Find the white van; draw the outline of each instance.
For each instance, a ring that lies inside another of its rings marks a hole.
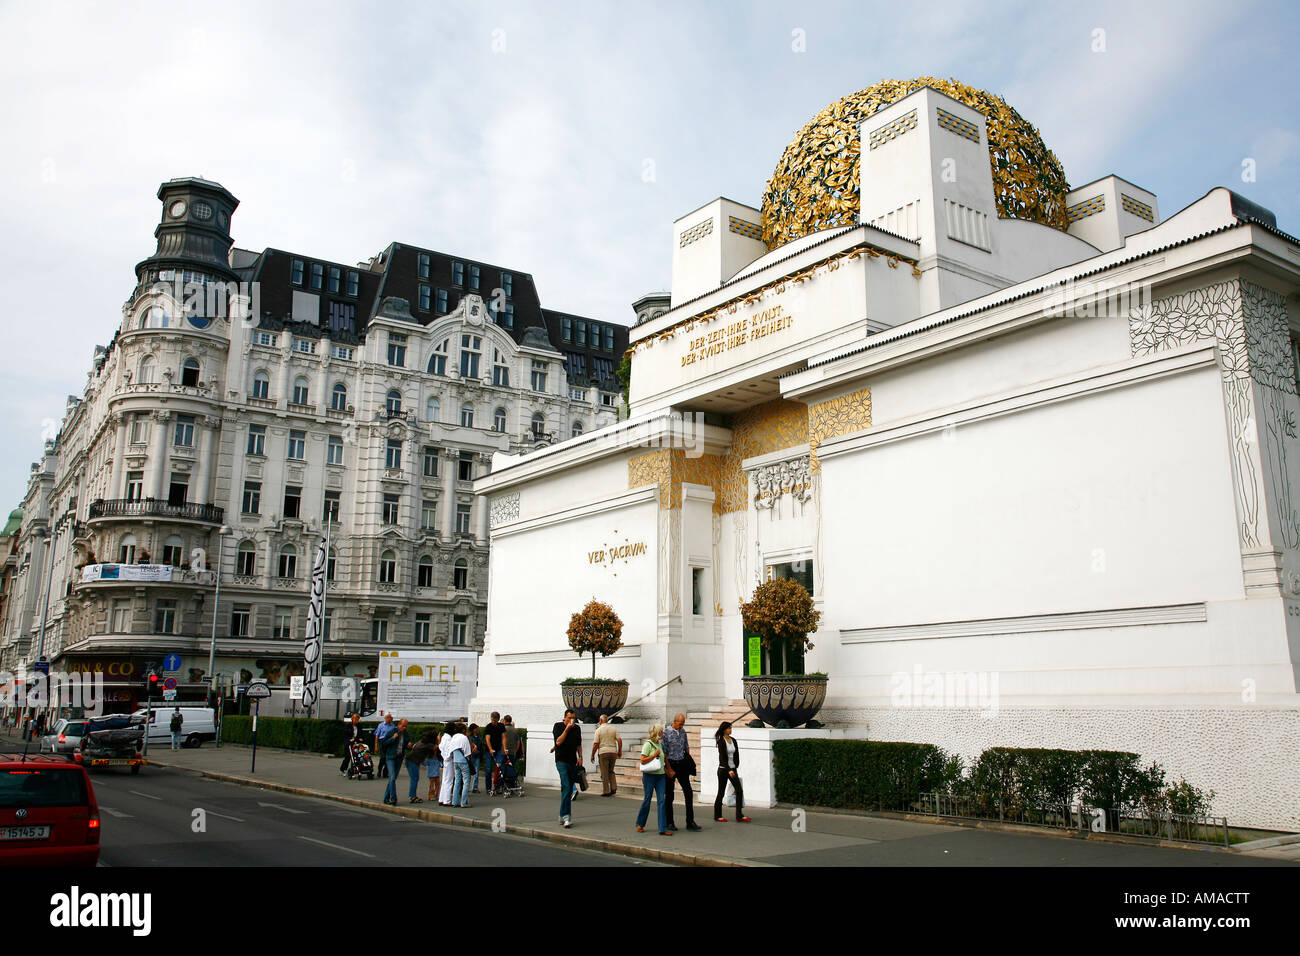
[[[216,728],[213,709],[206,707],[181,705],[179,709],[183,719],[182,732],[184,746],[193,748],[198,747],[205,741],[216,741]],[[148,729],[148,739],[151,745],[159,743],[170,745],[171,737],[170,724],[172,716],[178,707],[163,705],[154,708],[150,711],[142,709],[136,711],[135,716],[143,717],[148,713],[150,717]]]

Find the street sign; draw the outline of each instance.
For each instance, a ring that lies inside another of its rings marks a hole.
[[[164,680],[163,685],[165,691],[174,691],[177,686],[177,680],[173,677],[169,677]]]
[[[163,695],[163,699],[166,701],[174,701],[177,695],[177,690],[174,688],[164,688]]]
[[[163,666],[164,670],[169,672],[180,671],[182,664],[182,659],[180,655],[172,653],[163,658]]]
[[[240,684],[235,687],[235,692],[236,696],[242,695],[246,693],[247,689],[247,685]]]
[[[49,661],[45,660],[36,660],[33,664],[35,671],[48,676],[51,666]]]
[[[290,693],[289,695],[291,700],[303,700],[304,692],[305,677],[301,675],[290,677]]]
[[[247,697],[254,700],[266,699],[271,697],[271,690],[265,681],[260,681],[249,684],[246,693]]]

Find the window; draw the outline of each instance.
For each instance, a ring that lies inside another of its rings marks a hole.
[[[322,622],[322,635],[325,640],[332,640],[332,621],[333,613],[332,609],[326,608],[323,615]]]
[[[345,412],[347,405],[347,387],[342,383],[336,383],[333,387],[331,397],[331,408],[336,411]]]
[[[399,439],[388,439],[386,443],[386,467],[389,469],[401,469],[401,461],[402,441]]]
[[[433,567],[433,560],[431,556],[427,555],[423,555],[419,560],[417,571],[417,587],[425,588],[432,587]]]
[[[453,283],[459,287],[464,285],[464,267],[462,263],[453,261]]]
[[[587,372],[586,355],[581,353],[566,353],[565,357],[568,375],[571,379],[586,378]]]
[[[247,637],[249,632],[250,608],[247,606],[237,606],[232,609],[230,628],[230,637]]]
[[[459,453],[458,462],[458,472],[457,476],[459,481],[470,481],[473,477],[473,453],[463,451]]]
[[[175,633],[176,615],[176,600],[158,600],[155,607],[154,624],[154,631],[159,634],[171,634]]]
[[[437,527],[436,520],[436,501],[430,500],[423,500],[421,506],[421,530],[428,531],[436,531]]]
[[[287,640],[291,638],[293,611],[291,607],[276,606],[272,634],[273,639]]]
[[[426,477],[436,478],[438,475],[438,449],[434,446],[425,446],[423,449],[423,475]]]
[[[571,428],[571,437],[577,437],[583,435],[583,426],[581,421],[574,421]]]
[[[134,444],[138,444],[146,442],[148,437],[148,425],[149,419],[147,413],[142,413],[132,416],[130,435],[130,442]]]
[[[241,509],[242,513],[252,515],[260,514],[260,498],[261,482],[245,481],[244,485]]]
[[[426,613],[416,615],[414,630],[413,640],[415,644],[424,644],[426,645],[430,643],[430,633],[431,615]]]
[[[449,344],[449,340],[444,340],[436,346],[430,356],[427,370],[429,374],[442,375],[446,375],[446,361]]]
[[[118,560],[120,564],[133,564],[135,561],[136,545],[136,540],[133,534],[125,534],[120,543]]]
[[[192,358],[185,360],[182,367],[182,385],[191,387],[198,386],[199,382],[200,367],[198,361]]]
[[[325,572],[325,577],[328,582],[334,582],[337,568],[337,551],[330,547],[327,557]]]
[[[502,288],[506,297],[511,297],[513,293],[513,278],[511,273],[502,273]]]
[[[396,572],[396,562],[395,553],[391,550],[386,550],[381,555],[379,565],[379,582],[390,584],[395,582]]]
[[[309,385],[306,377],[299,377],[295,379],[292,395],[292,402],[297,405],[307,405],[309,402]]]
[[[456,525],[455,529],[457,534],[467,534],[471,533],[470,525],[471,517],[471,505],[464,503],[458,503],[456,510]]]
[[[314,354],[316,350],[316,343],[310,339],[298,338],[292,339],[292,347],[294,351],[305,354]]]
[[[451,644],[458,646],[465,646],[467,642],[467,633],[468,627],[466,615],[453,615],[452,639]]]
[[[142,497],[143,471],[133,471],[127,473],[126,486],[126,499],[129,501],[140,501]]]
[[[333,435],[328,437],[327,452],[327,464],[336,465],[343,465],[343,460],[344,444],[341,436]]]
[[[468,403],[462,405],[461,412],[461,427],[472,428],[474,424],[474,409],[472,404]]]
[[[539,440],[545,436],[545,420],[542,412],[537,412],[532,416],[531,423],[531,431],[535,440]]]
[[[400,415],[402,411],[402,398],[400,392],[394,389],[388,392],[386,398],[386,408],[388,416],[392,417]]]
[[[453,587],[457,590],[468,590],[468,564],[464,558],[460,558],[456,560],[453,571]]]
[[[111,632],[120,634],[130,632],[130,601],[125,599],[113,600],[111,623]]]
[[[256,425],[250,424],[248,431],[247,454],[260,456],[265,454],[265,441],[266,427],[263,425]]]
[[[193,447],[194,441],[194,430],[195,420],[194,416],[184,415],[178,415],[174,430],[174,445],[181,447]]]
[[[436,422],[440,421],[440,401],[435,397],[430,397],[426,403],[426,421],[431,422]]]
[[[291,519],[296,519],[300,517],[301,494],[301,486],[290,486],[286,485],[284,494],[283,517]]]
[[[387,619],[379,618],[372,620],[371,629],[371,641],[375,643],[387,643],[388,622]]]
[[[354,297],[359,294],[359,274],[355,271],[348,271],[347,278],[346,295]]]
[[[390,332],[388,336],[387,355],[387,363],[391,366],[404,367],[405,360],[407,336],[403,334]]]
[[[506,412],[504,408],[499,407],[494,411],[493,424],[493,430],[500,433],[506,432],[507,421]]]
[[[546,392],[547,376],[547,362],[544,360],[539,360],[533,359],[531,365],[531,386],[534,391],[541,392]]]
[[[601,393],[601,404],[605,407],[616,407],[617,396],[612,393]]]
[[[341,278],[341,270],[337,267],[332,266],[329,270],[328,291],[336,295],[340,290]]]
[[[603,333],[604,341],[604,350],[610,352],[614,351],[614,331],[612,327],[606,326]]]
[[[349,361],[353,360],[353,348],[345,346],[333,346],[331,353],[334,358]]]
[[[245,576],[251,576],[255,574],[256,560],[256,547],[251,541],[244,541],[238,546],[236,565],[236,573]]]
[[[471,290],[478,290],[480,286],[480,268],[475,265],[470,265],[470,284],[469,286]]]
[[[382,506],[382,522],[386,525],[396,525],[398,521],[399,494],[384,494]]]
[[[172,506],[182,506],[188,501],[188,484],[189,478],[188,474],[173,473],[169,483],[168,504]]]
[[[507,359],[498,351],[494,349],[493,384],[502,387],[509,387],[509,370]]]
[[[323,282],[323,265],[314,262],[311,266],[311,278],[310,287],[315,290],[321,290]]]
[[[569,389],[569,396],[570,400],[580,402],[586,402],[586,393],[584,389],[571,386]]]
[[[501,324],[508,328],[513,328],[514,320],[514,304],[508,302],[504,304],[501,316]]]
[[[604,381],[613,377],[613,367],[612,360],[601,358],[593,358],[593,364],[594,375],[599,381]]]
[[[446,289],[438,288],[436,292],[437,313],[441,314],[445,314],[449,311],[448,304],[448,293]]]
[[[288,451],[287,458],[291,460],[305,460],[305,444],[306,432],[301,430],[290,430],[288,442]]]
[[[563,316],[561,326],[562,336],[562,340],[567,342],[572,340],[572,319]]]
[[[331,300],[329,304],[328,327],[331,332],[352,332],[355,328],[356,305],[352,303],[343,303]],[[349,354],[338,357],[350,359],[352,357],[348,349]]]
[[[579,345],[585,345],[587,340],[587,324],[583,321],[578,321],[576,324],[576,333],[575,342]]]
[[[173,535],[168,537],[165,542],[163,548],[163,564],[170,565],[175,568],[180,566],[182,562],[184,554],[184,546],[181,538]]]
[[[431,305],[431,287],[425,283],[418,286],[418,308],[426,311],[430,309]]]
[[[291,545],[284,545],[279,552],[278,561],[278,576],[281,578],[287,578],[291,579],[296,577],[296,549]]]
[[[293,259],[291,269],[291,281],[293,285],[302,286],[304,278],[304,264],[303,260]]]
[[[423,279],[430,279],[431,256],[425,252],[418,255],[418,278]]]
[[[701,615],[704,613],[703,608],[703,576],[704,572],[702,568],[692,568],[691,572],[692,576],[692,613],[696,615]]]
[[[462,378],[475,379],[479,378],[479,365],[481,342],[481,337],[469,335],[461,335],[461,362],[460,369]]]
[[[772,565],[768,569],[768,579],[791,579],[800,583],[808,590],[809,594],[815,596],[814,587],[813,562],[810,558],[797,561]]]
[[[265,347],[272,348],[276,347],[278,340],[278,336],[269,332],[259,331],[254,334],[253,338],[254,344]]]

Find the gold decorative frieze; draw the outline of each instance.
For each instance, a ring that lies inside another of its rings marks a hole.
[[[713,218],[711,217],[704,221],[684,231],[681,235],[679,241],[679,247],[684,247],[712,233],[713,229]]]
[[[654,484],[658,485],[660,509],[665,510],[679,509],[682,503],[682,484],[707,485],[715,491],[714,512],[719,511],[719,479],[721,458],[713,454],[688,457],[682,449],[666,449],[631,457],[628,462],[628,490]]]
[[[1153,207],[1140,201],[1125,193],[1121,193],[1121,205],[1123,210],[1150,222],[1154,222],[1154,212]]]
[[[939,107],[937,113],[937,125],[942,128],[965,138],[977,144],[980,142],[978,126],[967,121]]]
[[[808,407],[808,439],[810,447],[811,472],[817,475],[820,471],[820,463],[817,457],[817,447],[827,439],[867,428],[871,426],[871,397],[869,389],[862,389],[827,401],[813,404]]]
[[[1069,221],[1074,222],[1104,211],[1105,205],[1105,196],[1100,194],[1089,199],[1068,207],[1066,214]]]
[[[762,235],[762,230],[760,225],[752,223],[734,216],[729,216],[729,231],[753,239],[761,241]]]
[[[782,399],[775,399],[734,415],[732,423],[733,437],[731,446],[721,459],[719,484],[720,490],[717,511],[724,514],[748,509],[748,480],[742,469],[742,463],[746,459],[778,451],[808,442],[808,422],[807,405]]]
[[[875,149],[887,143],[909,131],[916,128],[918,124],[917,110],[913,110],[896,119],[870,132],[868,138],[870,149]]]

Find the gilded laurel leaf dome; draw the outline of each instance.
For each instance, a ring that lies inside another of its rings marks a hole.
[[[816,231],[857,223],[860,212],[859,164],[861,148],[858,124],[870,115],[922,87],[930,86],[985,115],[991,168],[998,210],[1003,217],[1036,221],[1064,231],[1068,225],[1065,210],[1068,183],[1058,158],[1044,144],[1037,130],[1000,97],[953,80],[921,77],[906,81],[884,80],[827,106],[804,127],[786,149],[767,184],[762,201],[762,237],[769,250]]]

